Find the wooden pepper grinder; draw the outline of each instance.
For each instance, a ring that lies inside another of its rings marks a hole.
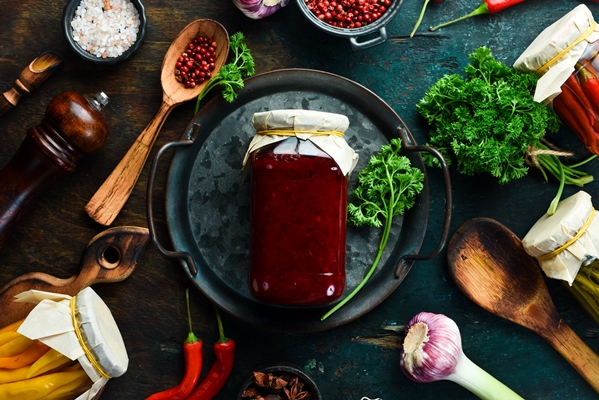
[[[79,159],[85,155],[99,149],[105,142],[108,132],[107,124],[101,112],[102,106],[108,104],[108,97],[102,92],[95,95],[94,99],[89,101],[80,94],[72,92],[64,92],[55,97],[47,107],[44,118],[39,125],[29,128],[27,135],[16,153],[6,166],[0,170],[0,250],[2,250],[6,241],[16,226],[18,221],[39,194],[59,178],[74,171]]]

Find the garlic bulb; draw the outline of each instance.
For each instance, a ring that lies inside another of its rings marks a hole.
[[[406,335],[400,357],[400,366],[405,375],[410,379],[416,382],[432,382],[440,380],[449,380],[459,384],[482,399],[494,399],[499,400],[522,399],[521,397],[475,364],[465,355],[462,349],[461,335],[457,324],[445,315],[421,312],[410,321],[406,328]]]
[[[233,0],[233,2],[243,13],[245,15],[250,18],[255,19],[261,19],[271,15],[289,3],[289,0]]]

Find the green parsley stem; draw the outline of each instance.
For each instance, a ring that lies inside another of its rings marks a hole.
[[[327,318],[339,309],[353,298],[364,286],[373,274],[381,258],[387,242],[390,233],[392,222],[392,218],[386,218],[383,233],[379,244],[377,253],[373,263],[367,273],[362,280],[350,294],[337,304],[334,307],[321,317],[321,322]]]
[[[557,209],[558,204],[562,195],[565,183],[565,174],[563,166],[561,162],[557,164],[559,171],[560,174],[559,179],[559,186],[558,191],[556,195],[550,204],[550,206],[546,214],[553,215]]]
[[[581,186],[592,181],[593,177],[582,171],[575,169],[578,167],[588,162],[596,157],[596,154],[576,164],[568,166],[564,165],[556,155],[544,154],[539,154],[536,158],[539,165],[539,169],[547,181],[546,171],[553,175],[559,182],[559,186],[557,194],[553,199],[546,214],[553,215],[561,198],[565,184],[570,184],[582,187]]]
[[[401,138],[393,138],[388,145],[382,145],[379,153],[372,156],[367,164],[360,172],[358,178],[359,183],[352,193],[356,201],[348,204],[348,222],[352,223],[357,226],[368,225],[379,228],[383,226],[383,232],[379,241],[378,250],[373,262],[363,279],[353,291],[323,316],[321,320],[326,319],[349,301],[362,289],[374,273],[380,261],[390,235],[393,217],[399,214],[403,214],[415,204],[415,196],[423,190],[424,173],[419,169],[411,166],[411,161],[407,157],[399,155],[401,148]]]

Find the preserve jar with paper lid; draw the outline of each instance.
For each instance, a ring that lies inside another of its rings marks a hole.
[[[88,287],[80,291],[76,296],[33,290],[18,294],[15,301],[36,304],[25,319],[0,329],[0,342],[2,337],[13,336],[14,344],[20,344],[21,355],[15,355],[27,363],[22,366],[13,365],[11,374],[0,374],[0,398],[8,400],[25,398],[31,400],[41,399],[64,400],[74,399],[78,400],[91,399],[98,395],[111,377],[118,377],[126,372],[128,365],[128,357],[123,340],[117,325],[108,307],[92,288]]]
[[[345,287],[345,259],[348,176],[355,166],[358,156],[345,141],[344,134],[349,125],[348,118],[343,115],[318,111],[300,110],[276,110],[254,114],[253,119],[256,134],[249,146],[244,162],[246,172],[251,171],[251,232],[249,285],[251,295],[264,303],[291,306],[313,306],[331,303],[342,295]]]
[[[514,68],[524,71],[537,73],[540,77],[535,88],[534,99],[552,107],[566,124],[570,127],[591,153],[599,154],[599,75],[598,71],[599,67],[599,29],[589,8],[585,5],[581,4],[541,32],[536,38],[514,63]]]
[[[528,254],[536,258],[547,277],[564,281],[574,296],[599,324],[599,257],[599,219],[593,206],[591,196],[582,190],[561,201],[553,215],[544,214],[533,226],[522,240],[523,247]]]

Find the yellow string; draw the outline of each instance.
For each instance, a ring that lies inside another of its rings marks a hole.
[[[536,256],[537,260],[542,261],[549,259],[557,255],[563,251],[568,247],[578,240],[586,231],[590,225],[592,221],[594,216],[595,210],[593,207],[589,216],[583,225],[577,233],[567,242],[563,245],[544,255],[537,257]]]
[[[310,134],[316,136],[325,136],[332,135],[342,137],[344,137],[344,133],[339,131],[321,131],[301,130],[297,130],[289,129],[291,130],[273,129],[267,130],[261,130],[256,132],[256,134],[261,135],[269,135],[292,136],[296,136],[297,133],[304,134]]]
[[[593,21],[592,25],[584,32],[574,42],[569,45],[553,58],[542,66],[535,72],[539,75],[542,75],[543,73],[563,56],[567,53],[575,46],[585,39],[596,29],[597,23]]]
[[[88,359],[92,365],[99,373],[103,377],[109,379],[112,377],[106,374],[99,363],[89,349],[86,344],[83,338],[76,316],[75,302],[76,296],[73,296],[70,301],[70,305],[72,320],[74,327],[76,335]]]

